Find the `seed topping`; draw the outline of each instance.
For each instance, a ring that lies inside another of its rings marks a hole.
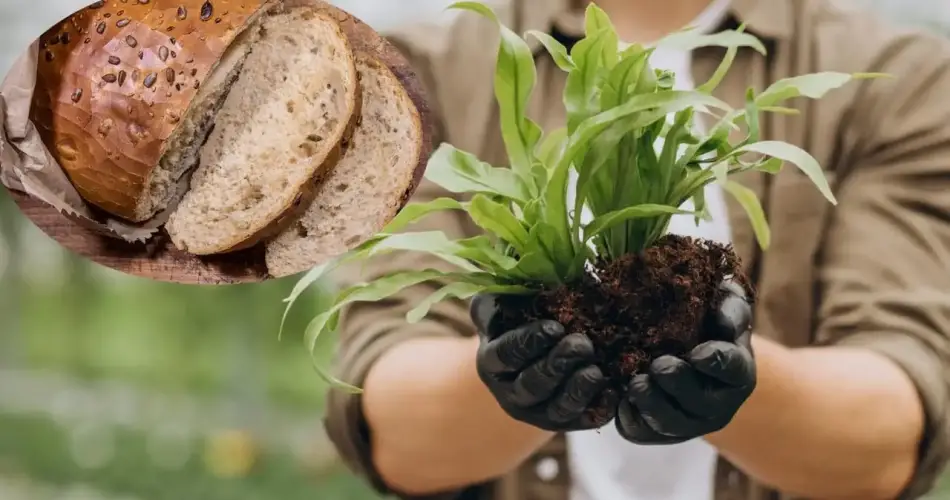
[[[206,0],[201,8],[200,19],[203,21],[208,21],[212,17],[213,13],[213,6],[210,0]]]

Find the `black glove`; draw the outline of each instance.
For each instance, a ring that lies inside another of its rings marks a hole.
[[[474,298],[470,311],[472,319],[479,333],[480,345],[477,355],[477,372],[503,409],[514,419],[548,431],[560,432],[598,428],[608,423],[614,414],[594,414],[587,408],[606,386],[607,381],[602,372],[594,363],[594,348],[590,339],[582,334],[566,334],[564,327],[556,321],[540,321],[527,324],[506,331],[499,326],[501,316],[496,297],[492,295],[479,295]]]
[[[663,356],[653,360],[648,373],[636,375],[632,380],[625,398],[620,402],[615,422],[619,433],[629,441],[639,444],[675,444],[712,433],[725,427],[754,390],[756,382],[756,369],[751,343],[752,308],[742,287],[727,280],[720,286],[727,294],[721,306],[707,321],[705,337],[720,339],[703,343],[695,348],[683,359],[672,356]]]

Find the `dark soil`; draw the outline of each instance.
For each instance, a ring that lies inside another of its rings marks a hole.
[[[753,291],[741,269],[739,259],[730,247],[710,241],[668,234],[641,254],[631,254],[614,261],[597,263],[591,274],[578,284],[545,291],[529,299],[522,297],[505,297],[505,306],[504,323],[516,324],[539,319],[554,319],[565,325],[567,331],[585,333],[592,339],[598,358],[598,364],[610,380],[610,385],[591,408],[596,414],[607,415],[606,410],[616,404],[632,377],[648,368],[653,359],[663,355],[684,355],[701,342],[716,339],[704,337],[702,325],[723,299],[719,284],[729,276],[748,291],[749,297],[753,297]]]

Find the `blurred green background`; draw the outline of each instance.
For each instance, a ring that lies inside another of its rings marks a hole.
[[[289,292],[294,280],[235,287],[194,287],[160,283],[128,276],[73,257],[20,216],[4,192],[0,201],[0,357],[0,500],[39,500],[67,498],[90,500],[256,500],[268,498],[357,500],[375,498],[368,489],[341,469],[321,427],[324,390],[298,335],[326,295],[318,286],[305,296],[288,322],[289,334],[280,342],[277,338],[283,299]],[[325,363],[330,353],[319,353]]]
[[[20,215],[0,188],[0,500],[250,500],[271,499],[370,500],[378,497],[341,467],[320,425],[325,388],[315,374],[298,334],[327,297],[318,286],[300,300],[288,323],[289,334],[280,342],[276,336],[284,299],[293,285],[293,279],[259,285],[228,287],[193,287],[159,283],[128,276],[72,257]],[[32,36],[85,2],[73,0],[43,0],[50,8],[23,10],[20,0],[0,0],[0,73],[4,73]],[[437,12],[446,0],[343,0],[337,1],[380,29]],[[865,0],[850,4],[883,10],[889,17],[950,33],[950,3],[934,0]],[[950,499],[949,481],[930,498]]]

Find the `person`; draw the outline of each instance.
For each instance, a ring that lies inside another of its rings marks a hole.
[[[346,463],[381,491],[403,498],[525,500],[917,499],[932,489],[950,454],[950,105],[950,43],[939,36],[891,25],[866,12],[829,0],[598,0],[624,41],[648,44],[687,25],[710,32],[742,26],[765,43],[768,54],[742,49],[716,95],[738,108],[748,87],[761,90],[778,79],[814,72],[885,73],[890,77],[853,82],[818,101],[793,100],[799,114],[769,114],[762,122],[764,137],[800,145],[820,160],[837,196],[837,206],[827,203],[808,178],[797,169],[785,168],[777,176],[748,172],[737,179],[761,197],[773,232],[771,248],[762,252],[740,207],[713,188],[706,194],[713,221],[697,227],[691,219],[674,221],[672,231],[732,243],[757,291],[753,305],[734,288],[714,318],[726,340],[701,345],[687,356],[660,358],[634,379],[608,421],[586,418],[585,407],[604,383],[583,332],[569,332],[549,321],[497,332],[493,297],[443,302],[418,324],[407,324],[403,315],[434,288],[420,285],[385,301],[355,305],[343,315],[336,375],[365,389],[362,395],[331,391],[326,419],[327,431]],[[408,27],[391,36],[426,82],[438,121],[438,138],[493,164],[506,165],[493,96],[497,26],[464,12],[441,24]],[[517,32],[545,29],[568,46],[583,32],[583,4],[563,0],[515,0],[499,4],[499,18]],[[540,46],[535,48],[538,80],[529,114],[548,131],[564,122],[562,94],[566,78]],[[725,52],[715,47],[688,52],[656,51],[653,66],[674,71],[678,85],[689,88],[710,78]],[[442,230],[453,238],[478,234],[462,213],[445,213],[427,218],[411,230]],[[368,275],[442,265],[428,257],[407,253],[372,261]],[[423,183],[414,202],[450,194],[429,183]]]

